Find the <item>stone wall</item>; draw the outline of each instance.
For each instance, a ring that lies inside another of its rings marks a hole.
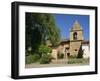
[[[81,45],[81,41],[75,41],[77,42],[74,41],[72,42],[70,42],[70,55],[75,56],[77,56],[79,51],[79,49]]]

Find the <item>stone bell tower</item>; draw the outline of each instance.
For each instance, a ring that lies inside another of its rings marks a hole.
[[[77,56],[82,45],[82,41],[84,40],[83,35],[83,30],[78,22],[79,21],[75,21],[75,22],[73,26],[70,31],[70,55],[75,56]]]

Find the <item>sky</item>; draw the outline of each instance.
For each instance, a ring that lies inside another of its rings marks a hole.
[[[62,41],[64,39],[69,39],[70,34],[70,30],[72,27],[75,21],[77,20],[81,26],[83,30],[84,40],[89,40],[89,15],[79,15],[65,14],[53,14],[55,19],[55,22],[58,28],[60,29],[61,37]]]

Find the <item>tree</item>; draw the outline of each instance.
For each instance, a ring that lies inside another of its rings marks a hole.
[[[78,58],[83,58],[83,54],[82,45],[81,43],[79,50],[77,57]]]
[[[39,30],[36,25],[36,22],[34,22],[34,16],[33,18],[32,14],[26,13],[26,33],[25,31],[26,35],[26,39],[25,43],[26,47],[25,45],[26,49],[26,52],[28,52],[28,48],[30,47],[33,49],[31,50],[35,52],[38,47],[38,46],[41,42],[41,34]]]
[[[50,40],[51,44],[54,46],[55,46],[59,43],[60,39],[60,31],[57,27],[55,23],[55,20],[53,15],[49,14],[45,13],[47,14],[43,13],[26,13],[26,53],[28,51],[28,47],[32,47],[32,52],[37,52],[38,49],[41,44],[46,45],[46,41],[49,40]]]

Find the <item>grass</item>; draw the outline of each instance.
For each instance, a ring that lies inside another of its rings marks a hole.
[[[89,64],[89,58],[69,58],[68,60],[68,64]]]
[[[33,56],[32,54],[27,56],[26,55],[25,62],[26,64],[30,64],[36,62],[40,59],[39,55],[34,54]]]

